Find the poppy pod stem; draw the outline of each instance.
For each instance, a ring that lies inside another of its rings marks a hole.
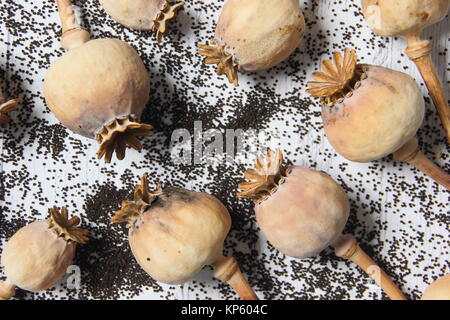
[[[56,0],[61,21],[62,31],[61,45],[64,49],[69,50],[79,46],[86,42],[90,40],[90,34],[86,30],[82,29],[77,21],[74,13],[72,4],[70,0]]]
[[[356,239],[351,235],[347,234],[341,236],[332,246],[334,247],[336,256],[349,260],[355,263],[365,271],[384,291],[392,300],[407,300],[405,296],[392,280],[359,246]]]
[[[8,300],[14,296],[15,294],[15,285],[9,282],[7,278],[6,280],[0,281],[0,300]]]
[[[421,152],[417,141],[414,137],[400,149],[394,153],[394,160],[405,162],[415,167],[427,175],[439,184],[443,186],[448,190],[450,190],[450,175],[448,174],[436,165]]]
[[[222,281],[227,283],[233,287],[240,297],[244,300],[259,300],[255,293],[246,280],[243,275],[235,258],[229,257],[221,256],[213,266],[215,270],[214,277]]]
[[[159,43],[162,38],[166,35],[169,29],[168,26],[169,21],[175,19],[179,12],[183,7],[185,3],[184,1],[176,3],[171,0],[100,0],[100,4],[111,17],[119,23],[129,28],[140,30],[150,30],[155,32],[156,39]]]
[[[409,44],[405,52],[412,61],[416,64],[429,91],[431,97],[435,105],[442,123],[447,140],[450,144],[450,108],[448,105],[447,99],[433,63],[431,57],[432,51],[431,42],[427,40],[422,40],[420,33],[415,33],[404,36]]]

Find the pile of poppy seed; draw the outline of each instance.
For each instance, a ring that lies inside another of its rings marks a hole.
[[[301,4],[308,25],[303,43],[287,61],[265,72],[240,76],[240,87],[236,89],[215,74],[214,68],[203,64],[202,58],[195,53],[195,44],[212,38],[216,19],[225,0],[190,3],[170,25],[170,33],[158,46],[151,32],[132,31],[116,23],[103,12],[97,0],[73,1],[81,9],[84,25],[95,38],[115,37],[131,43],[137,50],[151,75],[151,97],[141,120],[154,126],[155,136],[143,138],[143,152],[130,152],[122,163],[105,164],[95,158],[95,143],[71,133],[59,124],[46,107],[42,93],[42,78],[45,71],[63,52],[59,45],[59,19],[53,2],[4,0],[0,19],[7,28],[0,28],[0,37],[8,43],[0,52],[2,85],[9,97],[21,96],[24,100],[9,125],[0,128],[2,175],[0,190],[0,238],[3,242],[28,222],[47,217],[47,209],[54,205],[67,206],[70,213],[82,217],[82,226],[90,231],[90,242],[78,248],[75,264],[81,269],[81,289],[67,289],[63,282],[55,288],[39,293],[19,291],[18,298],[47,299],[62,297],[82,299],[135,298],[149,293],[152,298],[173,299],[180,297],[180,287],[158,284],[140,268],[133,257],[127,242],[127,229],[122,225],[113,225],[109,220],[123,200],[130,199],[141,174],[148,172],[150,182],[208,192],[219,198],[231,212],[233,228],[225,243],[225,253],[235,256],[250,284],[262,299],[310,299],[387,298],[383,293],[371,291],[368,277],[357,267],[336,257],[327,249],[315,258],[300,260],[288,258],[270,246],[260,234],[253,216],[253,205],[247,200],[238,200],[235,195],[244,171],[252,163],[174,164],[170,151],[172,131],[183,127],[193,135],[194,121],[201,121],[204,129],[216,128],[225,134],[227,129],[260,130],[277,128],[284,141],[284,155],[288,161],[330,173],[349,195],[352,211],[346,230],[356,236],[363,249],[377,261],[410,298],[419,298],[425,285],[450,270],[449,261],[434,258],[436,250],[441,250],[441,257],[449,256],[449,249],[443,248],[450,225],[445,206],[433,190],[433,183],[405,165],[382,160],[365,165],[359,170],[338,156],[324,139],[319,105],[304,93],[309,73],[318,70],[321,56],[350,45],[359,52],[361,61],[374,61],[372,52],[394,40],[371,36],[356,5],[347,1],[308,1]],[[236,299],[232,288],[213,279],[211,268],[206,267],[202,274],[183,287],[183,294],[193,298]],[[432,157],[444,140],[435,109],[430,107],[418,135],[423,151]],[[449,171],[449,149],[443,149],[438,162],[443,169]],[[395,68],[407,71],[411,66],[404,56]],[[405,190],[398,199],[394,190]],[[333,3],[333,9],[327,9],[328,2]],[[425,226],[430,234],[422,233]],[[384,174],[384,186],[380,182]]]

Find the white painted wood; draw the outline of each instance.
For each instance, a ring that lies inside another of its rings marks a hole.
[[[119,187],[123,186],[120,176],[130,169],[135,177],[133,183],[138,182],[138,176],[149,171],[161,180],[197,190],[207,191],[216,178],[210,175],[206,166],[189,176],[158,161],[158,152],[167,156],[169,151],[163,147],[166,138],[160,131],[153,137],[143,139],[145,152],[139,153],[128,149],[126,160],[107,165],[96,159],[96,142],[69,133],[64,140],[68,150],[56,161],[45,157],[36,139],[30,139],[37,118],[51,125],[59,123],[45,106],[42,89],[46,68],[63,53],[57,36],[59,20],[53,2],[24,1],[15,7],[12,0],[0,4],[0,67],[6,78],[3,84],[5,94],[19,94],[28,109],[27,118],[21,118],[19,112],[13,113],[13,123],[1,129],[2,137],[0,142],[2,179],[5,184],[5,201],[1,201],[0,223],[22,217],[32,220],[46,217],[48,207],[67,205],[72,214],[81,215],[86,224],[93,226],[83,209],[87,195],[95,193],[92,189],[96,182],[109,179]],[[240,86],[234,89],[224,78],[216,75],[212,66],[200,69],[202,58],[195,53],[195,44],[212,38],[214,25],[224,1],[189,1],[175,23],[170,24],[172,31],[160,46],[148,34],[121,28],[104,14],[97,1],[77,1],[82,8],[82,20],[89,23],[93,37],[110,36],[129,41],[145,59],[152,75],[152,91],[158,98],[170,101],[165,92],[184,100],[188,114],[200,103],[196,97],[207,96],[200,102],[214,109],[222,100],[243,102],[254,95],[259,81],[262,88],[275,89],[281,100],[296,94],[303,99],[311,99],[305,94],[306,82],[317,69],[321,60],[328,58],[332,51],[350,45],[357,49],[361,62],[381,65],[406,72],[418,80],[426,98],[427,92],[413,63],[402,53],[406,45],[403,39],[387,39],[372,35],[355,6],[359,1],[301,1],[308,23],[315,23],[307,32],[306,39],[289,61],[272,70],[250,75],[240,75]],[[417,298],[431,280],[450,271],[449,222],[449,193],[425,177],[425,185],[417,186],[417,179],[424,179],[422,174],[406,165],[396,163],[390,158],[367,164],[351,163],[335,153],[323,134],[318,103],[313,106],[314,111],[303,111],[288,102],[283,106],[286,113],[273,117],[265,129],[286,130],[282,142],[283,149],[292,153],[287,158],[296,164],[312,166],[326,172],[353,191],[348,194],[353,207],[350,227],[363,246],[372,250],[375,260],[386,263],[404,292],[412,298]],[[264,294],[255,274],[250,275],[258,296],[276,299],[308,298],[313,299],[333,299],[339,290],[347,290],[342,299],[381,299],[380,291],[371,285],[370,279],[353,264],[334,258],[329,249],[320,257],[303,260],[295,260],[269,249],[265,238],[262,234],[253,248],[259,254],[253,258],[263,261],[266,271],[283,286],[278,294]],[[162,285],[164,293],[154,293],[151,288],[144,288],[144,294],[132,298],[147,299],[206,299],[237,298],[233,295],[221,295],[210,268],[205,268],[192,282],[181,286]],[[428,29],[425,36],[433,38],[434,60],[448,96],[450,73],[450,22],[448,18]],[[440,150],[443,154],[434,161],[448,170],[450,155],[433,105],[427,102],[429,116],[419,132],[419,139],[429,157]],[[60,285],[55,289],[25,298],[75,298],[76,293]],[[226,250],[230,253],[250,254],[248,243],[238,243],[239,234],[233,228]],[[16,159],[4,145],[15,141],[5,141],[5,134],[24,146],[22,158]],[[216,126],[222,124],[238,107],[229,104],[213,122]],[[175,72],[167,71],[164,62],[176,57],[182,61],[182,69]],[[299,80],[285,72],[301,71],[289,66],[290,63],[305,63],[305,75],[297,73]],[[311,289],[320,279],[323,274],[332,284]],[[199,78],[204,80],[204,87],[182,87],[184,83],[198,82]],[[340,33],[341,21],[346,32],[353,26],[359,36]],[[11,173],[16,177],[26,174],[24,184],[13,183]],[[87,153],[74,159],[77,143]],[[35,20],[34,30],[23,30],[20,25],[28,25]],[[296,272],[293,268],[308,267],[310,272]],[[184,49],[180,53],[173,43],[173,38]],[[306,128],[307,134],[299,137],[298,128]],[[245,216],[251,213],[250,203],[246,202]],[[426,195],[427,201],[417,199],[421,191]],[[355,285],[347,283],[350,275],[354,275]],[[369,49],[369,40],[376,44],[374,50]],[[255,222],[250,220],[248,228],[256,228]],[[14,17],[5,17],[16,7]],[[108,176],[107,171],[117,172],[116,177]],[[197,290],[200,282],[207,293]],[[247,159],[246,167],[250,166],[254,159]],[[315,48],[323,53],[309,54]],[[323,39],[316,35],[327,35],[326,30],[332,31]],[[269,254],[276,263],[267,262]],[[340,165],[346,166],[346,173],[340,170]],[[301,151],[311,145],[309,153]],[[24,81],[17,82],[17,75]],[[184,82],[178,82],[181,74]],[[162,111],[161,117],[169,116]]]

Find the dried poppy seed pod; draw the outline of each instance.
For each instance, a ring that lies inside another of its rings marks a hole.
[[[450,176],[428,159],[419,149],[415,136],[424,118],[424,101],[421,91],[414,79],[407,74],[378,66],[357,64],[356,52],[346,49],[344,57],[336,51],[333,55],[333,62],[326,60],[322,63],[323,72],[317,72],[313,74],[314,81],[308,83],[309,88],[307,92],[320,99],[323,105],[322,110],[322,115],[325,132],[328,139],[338,153],[349,160],[357,162],[368,162],[382,158],[393,153],[396,160],[407,162],[419,169],[443,186],[450,190]]]
[[[152,125],[139,123],[139,119],[149,98],[150,85],[148,72],[137,53],[131,46],[122,41],[114,39],[99,39],[89,41],[89,34],[79,26],[75,19],[70,1],[66,0],[57,0],[63,29],[62,44],[69,51],[52,64],[45,77],[44,88],[45,98],[48,106],[61,123],[74,132],[92,139],[96,139],[99,144],[98,158],[104,157],[106,162],[110,162],[114,150],[119,161],[125,157],[125,150],[128,145],[137,150],[141,150],[142,146],[136,136],[152,136]]]
[[[19,98],[10,100],[6,102],[5,102],[2,90],[0,89],[0,125],[8,123],[11,119],[8,113],[17,109],[17,104],[22,101]]]
[[[141,184],[135,189],[133,201],[123,201],[121,210],[112,218],[112,222],[127,222],[129,229],[128,240],[134,256],[141,267],[153,278],[157,281],[168,284],[181,284],[191,279],[206,265],[213,265],[215,270],[214,276],[220,280],[229,283],[244,300],[257,300],[256,296],[242,274],[236,260],[232,257],[224,257],[222,252],[224,241],[231,227],[231,218],[225,206],[216,198],[208,194],[181,189],[172,187],[150,191],[146,174],[141,179]]]
[[[237,86],[238,82],[237,72],[251,72],[265,70],[277,65],[289,57],[301,42],[305,29],[305,21],[298,0],[228,0],[223,7],[216,29],[215,38],[209,45],[198,44],[201,49],[197,52],[205,57],[205,64],[218,64],[216,72],[220,75],[225,74],[230,82]]]
[[[256,219],[261,230],[273,246],[285,254],[295,258],[308,258],[316,255],[330,245],[334,247],[336,255],[355,262],[379,284],[391,299],[406,299],[386,273],[379,269],[375,262],[363,252],[352,235],[343,235],[342,232],[349,216],[349,204],[345,192],[331,177],[323,173],[301,166],[283,167],[283,157],[280,149],[275,152],[268,150],[267,155],[256,160],[254,169],[248,169],[243,176],[248,180],[239,185],[240,192],[237,197],[253,199],[255,206]]]
[[[425,300],[450,300],[450,274],[447,275],[442,277],[437,280],[428,287],[423,294],[422,298],[420,299]]]
[[[185,2],[180,2],[175,4],[171,4],[171,1],[165,0],[99,0],[105,10],[114,20],[127,27],[139,30],[151,30],[155,32],[158,43],[167,32],[167,22],[175,18],[179,9],[181,9]]]
[[[16,232],[13,236],[7,243],[2,253],[1,260],[7,279],[4,281],[0,281],[0,300],[10,299],[15,293],[16,286],[29,291],[43,291],[55,285],[66,273],[67,268],[71,265],[74,257],[77,243],[84,244],[88,239],[87,237],[88,231],[77,227],[80,221],[79,217],[73,217],[69,219],[68,212],[66,208],[59,209],[55,207],[49,210],[51,217],[47,220],[39,220],[27,225]]]
[[[446,16],[450,4],[450,0],[399,0],[395,1],[389,0],[362,0],[362,9],[367,22],[369,26],[375,34],[386,36],[402,36],[407,40],[408,46],[405,52],[411,60],[415,62],[427,86],[441,119],[447,139],[450,144],[450,109],[442,86],[431,58],[432,53],[432,49],[430,41],[422,39],[422,34],[424,29],[440,21]]]

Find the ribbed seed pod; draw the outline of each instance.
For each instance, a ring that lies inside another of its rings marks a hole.
[[[176,17],[178,10],[180,10],[184,4],[184,2],[179,2],[175,4],[167,0],[99,0],[105,10],[114,20],[127,27],[139,30],[151,30],[155,32],[158,43],[168,30],[167,25],[168,22]]]
[[[95,140],[99,143],[98,158],[104,157],[106,162],[110,162],[113,153],[115,152],[119,161],[125,157],[126,146],[139,150],[143,147],[136,136],[152,136],[152,126],[138,122],[149,98],[150,85],[148,73],[136,51],[128,43],[115,39],[99,39],[89,41],[89,33],[82,29],[75,20],[70,1],[66,0],[57,0],[63,28],[62,46],[70,50],[52,64],[45,77],[44,86],[44,93],[47,104],[53,113],[64,126],[76,133]]]
[[[374,279],[392,299],[406,299],[387,274],[379,268],[373,260],[361,249],[353,236],[341,234],[349,216],[350,205],[344,191],[332,178],[324,173],[301,166],[295,166],[287,167],[283,165],[283,157],[280,149],[275,152],[268,150],[267,155],[256,159],[255,168],[246,170],[244,177],[247,181],[240,184],[238,197],[252,199],[255,204],[256,219],[261,230],[274,247],[289,256],[302,259],[314,256],[329,246],[334,246],[336,256],[353,261]]]
[[[425,291],[421,299],[424,300],[450,300],[450,274],[449,274],[440,278],[430,285]]]
[[[405,38],[408,42],[408,46],[405,52],[410,59],[416,64],[426,84],[441,119],[448,142],[450,143],[450,108],[448,105],[448,101],[435,68],[432,61],[432,46],[430,41],[423,39],[423,30],[428,27],[442,20],[447,14],[450,4],[450,0],[362,0],[362,9],[366,20],[369,26],[375,34],[386,36],[400,36]]]
[[[333,61],[325,60],[322,64],[323,72],[317,72],[313,74],[314,81],[308,83],[309,88],[307,92],[313,96],[319,98],[322,103],[322,115],[326,136],[337,152],[349,160],[359,162],[368,162],[382,158],[393,153],[396,160],[407,162],[413,165],[428,175],[438,183],[449,189],[450,185],[450,176],[439,168],[421,153],[415,136],[424,118],[425,106],[421,90],[413,78],[404,73],[382,67],[357,63],[356,52],[347,48],[343,56],[338,52],[333,53]]]
[[[217,64],[217,71],[219,75],[225,74],[230,82],[238,86],[238,72],[249,72],[265,70],[277,65],[289,57],[298,46],[302,40],[305,29],[305,21],[298,0],[228,0],[223,7],[216,29],[215,38],[209,45],[199,44],[200,49],[198,53],[206,57],[205,64]]]
[[[66,273],[67,268],[72,264],[74,258],[77,243],[84,244],[88,239],[87,237],[88,231],[76,227],[81,222],[78,217],[69,218],[67,209],[54,207],[50,210],[50,218],[46,220],[40,220],[29,224],[17,231],[13,236],[6,244],[1,257],[1,263],[7,278],[5,281],[0,281],[0,300],[10,299],[14,295],[16,286],[29,291],[43,291],[55,285]]]
[[[224,241],[231,227],[231,219],[227,209],[218,199],[206,193],[196,192],[184,189],[170,187],[163,189],[159,187],[153,191],[149,189],[147,177],[145,174],[141,179],[141,184],[136,187],[133,201],[123,201],[121,210],[117,212],[111,221],[117,223],[126,222],[129,229],[128,239],[132,252],[140,266],[153,278],[157,281],[169,284],[181,284],[191,279],[206,265],[213,265],[215,270],[215,277],[222,281],[227,282],[233,287],[243,299],[257,299],[255,294],[243,276],[236,260],[232,257],[224,257],[222,252]]]
[[[7,101],[5,101],[2,91],[0,87],[0,125],[3,124],[10,122],[11,119],[8,113],[17,109],[17,104],[22,100],[18,98]]]

